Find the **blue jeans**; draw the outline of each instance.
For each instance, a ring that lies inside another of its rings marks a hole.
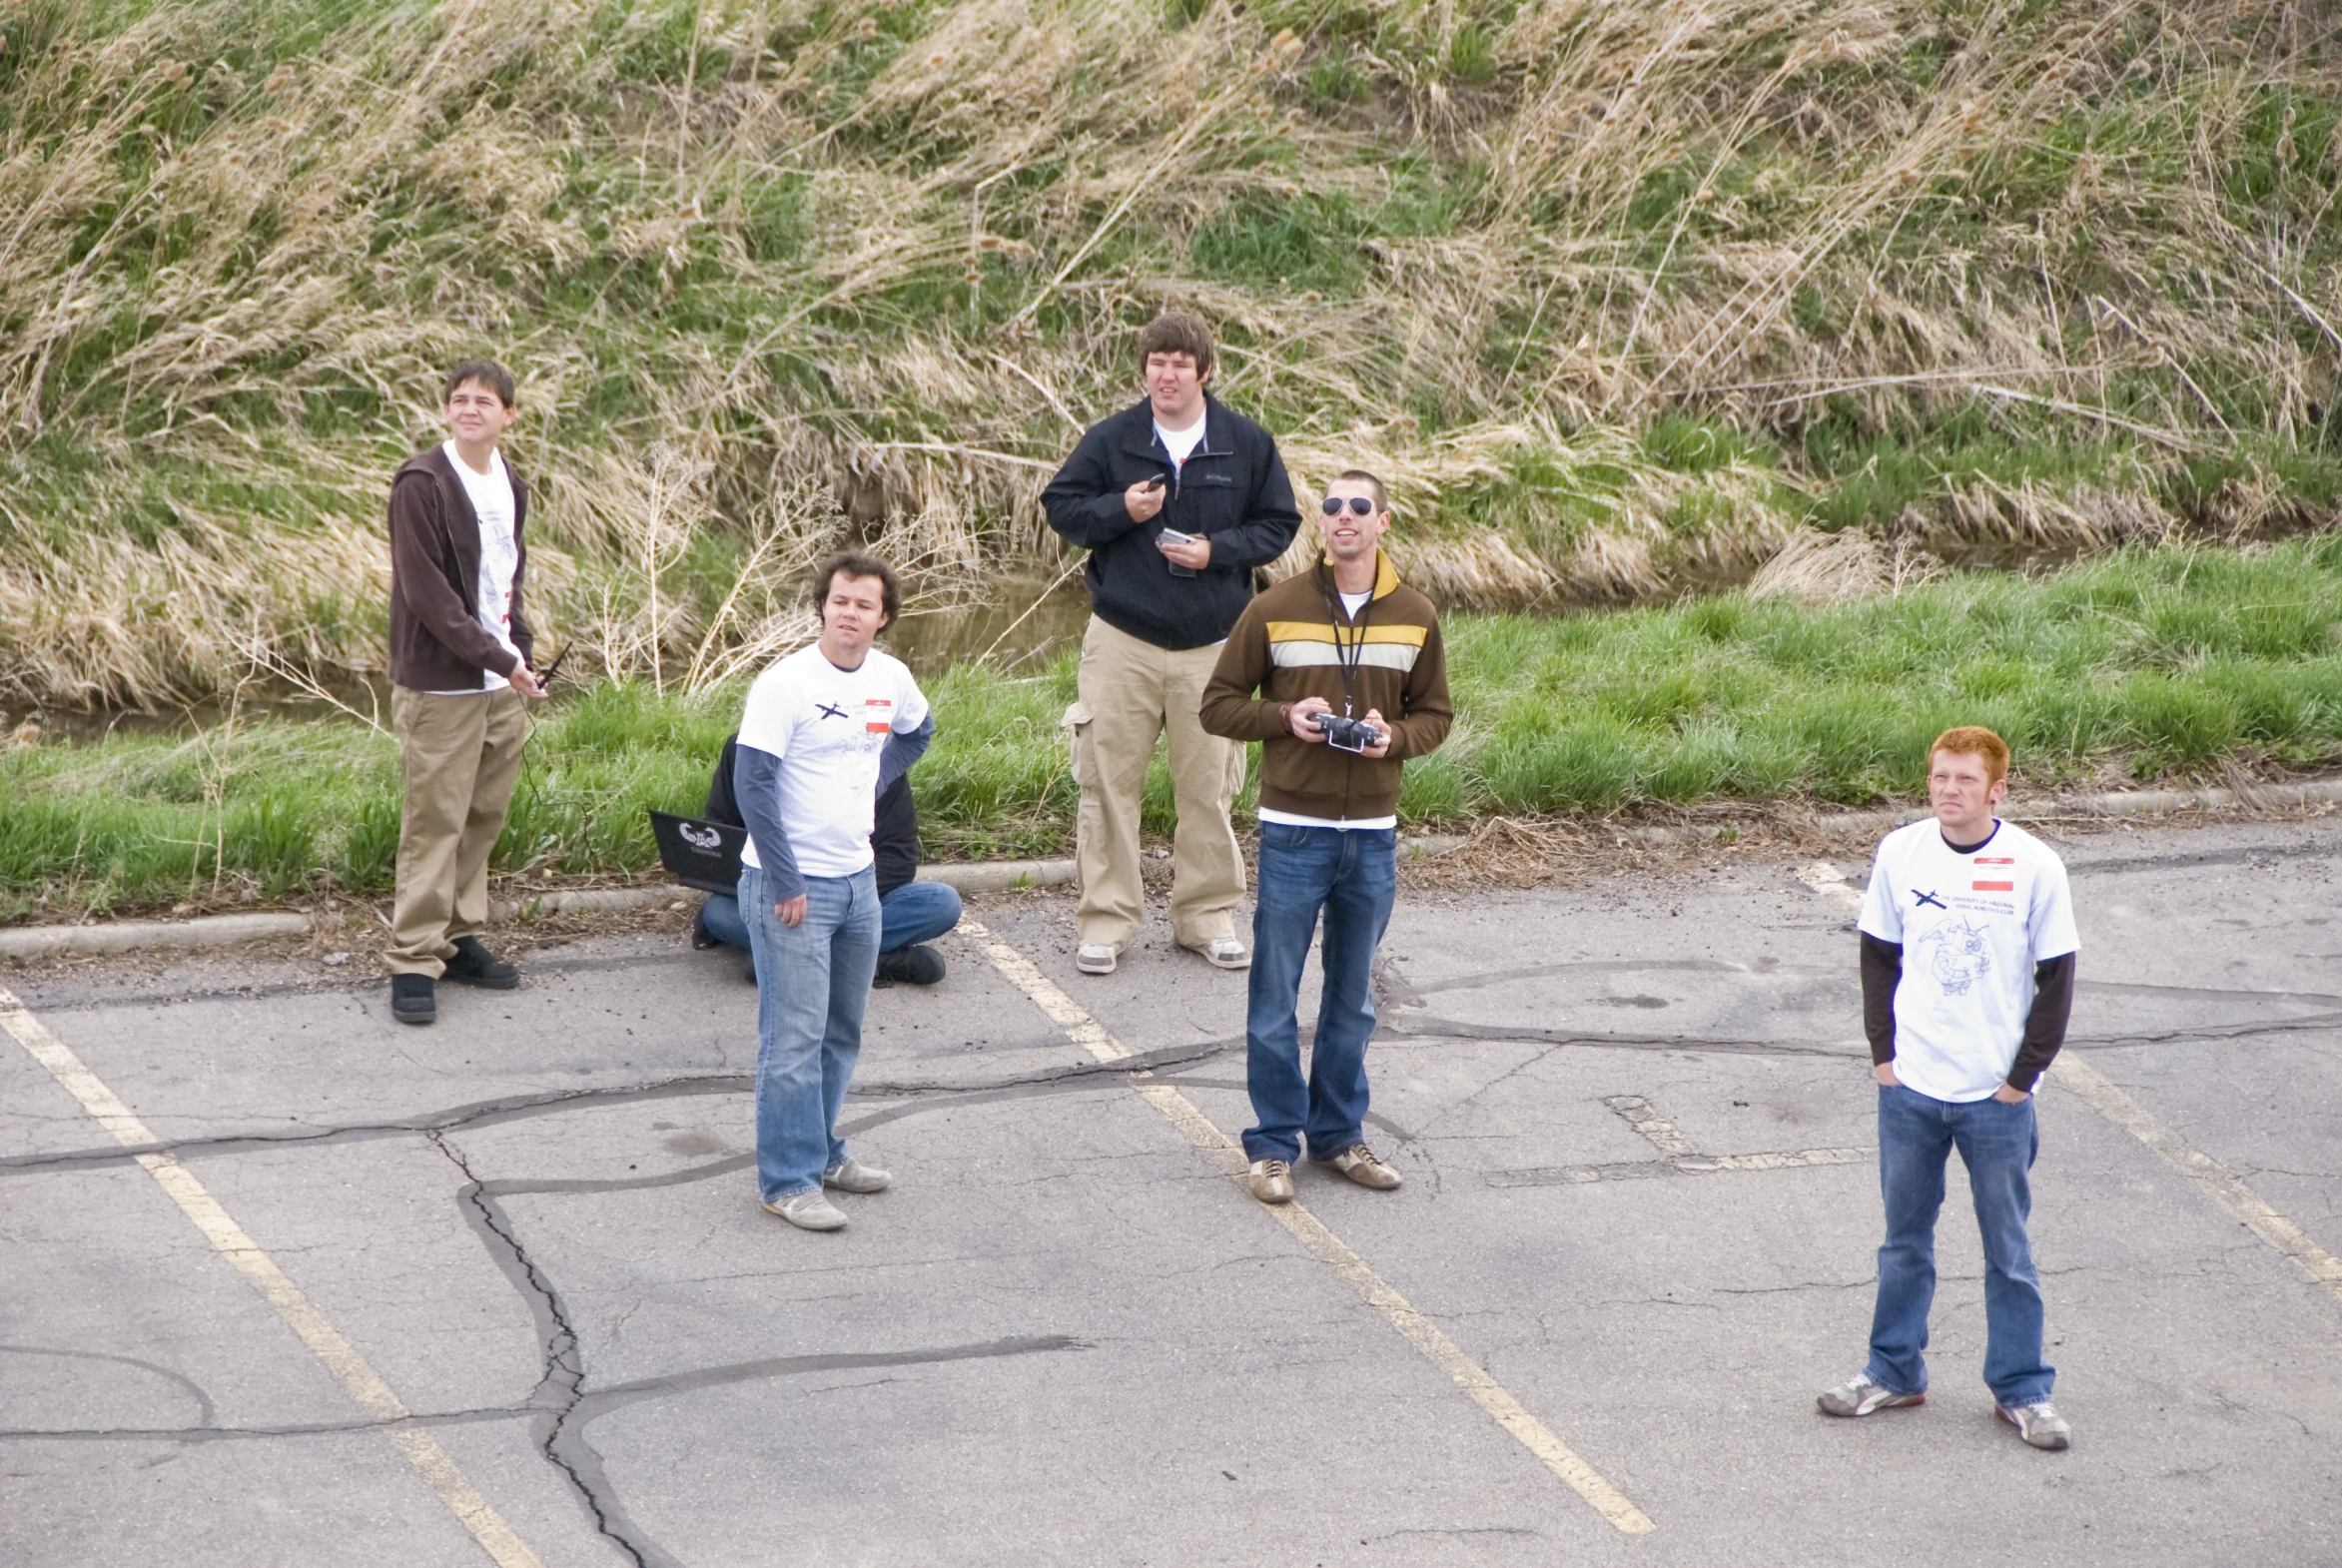
[[[1297,1160],[1305,1137],[1309,1157],[1323,1161],[1360,1142],[1369,1099],[1364,1057],[1375,1020],[1371,991],[1371,964],[1395,900],[1395,830],[1344,830],[1260,824],[1253,957],[1248,981],[1247,1082],[1256,1123],[1241,1139],[1247,1160]],[[1321,910],[1323,986],[1306,1084],[1299,1063],[1296,1006],[1300,977]]]
[[[846,878],[806,877],[807,909],[801,924],[786,927],[762,893],[760,869],[744,866],[738,889],[758,972],[760,1045],[756,1078],[757,1161],[761,1195],[766,1203],[821,1187],[824,1172],[847,1158],[846,1145],[833,1133],[859,1053],[863,1021],[877,959],[880,923],[874,873],[868,868]]]
[[[946,883],[915,881],[892,890],[881,899],[882,929],[878,951],[888,953],[931,940],[954,929],[962,913],[962,900],[957,890]],[[701,914],[709,934],[722,944],[748,950],[752,943],[736,896],[713,894],[706,899]]]
[[[1874,1381],[1899,1392],[1919,1392],[1929,1387],[1924,1355],[1935,1284],[1935,1226],[1945,1196],[1948,1156],[1956,1146],[1966,1169],[1984,1256],[1987,1344],[1982,1376],[1999,1404],[2010,1407],[2048,1399],[2055,1369],[2042,1361],[2043,1306],[2025,1227],[2029,1211],[2029,1173],[2038,1144],[2034,1101],[1946,1103],[1901,1086],[1880,1086],[1878,1104],[1881,1169],[1887,1235],[1878,1255],[1880,1279],[1867,1371]]]

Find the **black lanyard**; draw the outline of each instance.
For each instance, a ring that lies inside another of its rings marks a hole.
[[[1358,670],[1362,667],[1363,649],[1365,645],[1367,621],[1372,599],[1372,589],[1361,604],[1354,621],[1353,634],[1346,642],[1342,633],[1343,616],[1338,589],[1328,587],[1326,599],[1344,691],[1343,717],[1352,717],[1354,687]]]

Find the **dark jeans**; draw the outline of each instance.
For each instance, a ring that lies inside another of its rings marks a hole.
[[[946,883],[913,881],[882,896],[880,951],[887,954],[937,937],[955,928],[963,909],[959,892]],[[716,894],[707,897],[701,913],[707,930],[719,943],[748,950],[751,941],[735,896]]]
[[[2010,1407],[2048,1399],[2055,1369],[2042,1361],[2043,1306],[2025,1227],[2029,1211],[2029,1173],[2038,1145],[2034,1101],[1947,1103],[1904,1087],[1880,1085],[1878,1100],[1881,1172],[1887,1234],[1878,1256],[1880,1279],[1867,1371],[1875,1382],[1904,1393],[1929,1387],[1924,1355],[1935,1282],[1935,1227],[1945,1195],[1948,1158],[1956,1146],[1966,1169],[1982,1244],[1987,1335],[1983,1375],[1997,1402]]]
[[[1262,823],[1259,834],[1253,953],[1248,982],[1247,1081],[1256,1123],[1241,1139],[1247,1160],[1298,1160],[1304,1139],[1310,1158],[1325,1160],[1360,1142],[1369,1096],[1364,1057],[1375,1020],[1371,992],[1371,965],[1395,899],[1395,830],[1343,830]],[[1323,985],[1306,1083],[1299,1062],[1296,1008],[1299,982],[1321,911]]]

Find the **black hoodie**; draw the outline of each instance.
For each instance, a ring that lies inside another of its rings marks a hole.
[[[1042,496],[1050,525],[1071,543],[1091,550],[1085,573],[1098,617],[1131,636],[1171,651],[1207,646],[1225,639],[1252,595],[1252,571],[1280,557],[1298,531],[1300,518],[1275,442],[1265,429],[1206,396],[1205,434],[1183,465],[1175,466],[1156,434],[1152,403],[1144,400],[1090,427]],[[1212,542],[1209,564],[1194,576],[1175,576],[1155,540],[1166,527],[1205,536]],[[1166,481],[1166,503],[1157,516],[1142,525],[1130,517],[1123,494],[1133,484],[1160,475]]]

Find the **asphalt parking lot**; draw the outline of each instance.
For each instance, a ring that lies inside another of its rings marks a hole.
[[[848,1123],[857,1152],[898,1176],[835,1236],[800,1233],[758,1209],[749,1155],[754,996],[730,962],[655,934],[593,936],[536,954],[517,993],[446,993],[433,1029],[394,1026],[380,982],[299,954],[126,959],[1,969],[0,1062],[0,1560],[12,1564],[1250,1564],[2336,1563],[2342,1540],[2342,826],[2331,821],[2099,832],[2064,840],[2084,944],[2071,1044],[2043,1096],[2033,1234],[2072,1451],[2036,1453],[1991,1418],[1973,1220],[1948,1205],[1927,1407],[1841,1423],[1814,1412],[1813,1393],[1862,1365],[1880,1221],[1851,914],[1864,863],[1739,863],[1541,891],[1404,894],[1384,951],[1371,1138],[1409,1179],[1383,1195],[1304,1170],[1298,1212],[1267,1211],[1242,1192],[1225,1142],[1243,1127],[1242,982],[1171,948],[1159,921],[1114,978],[1074,972],[1070,898],[1044,893],[974,901],[942,987],[878,993]]]

